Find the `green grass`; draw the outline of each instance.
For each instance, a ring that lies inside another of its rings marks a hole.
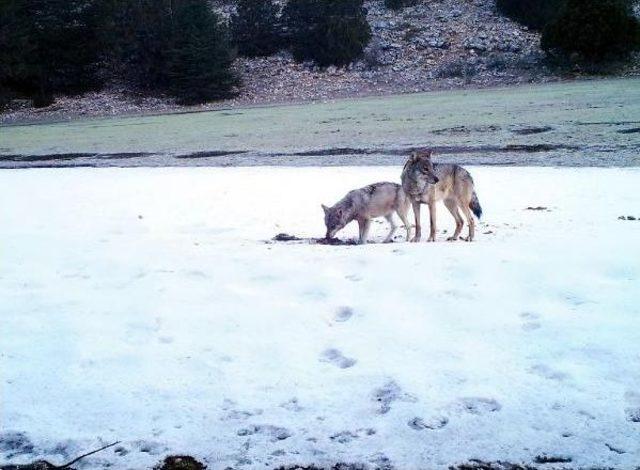
[[[374,154],[384,154],[386,150],[420,146],[444,147],[444,153],[458,154],[463,151],[467,160],[492,152],[491,147],[504,147],[503,154],[522,154],[514,146],[556,145],[575,148],[548,150],[550,160],[572,157],[577,165],[585,161],[597,164],[611,162],[617,165],[638,165],[639,134],[632,129],[640,127],[640,78],[572,82],[499,89],[440,92],[341,100],[323,103],[225,110],[196,113],[138,117],[103,118],[52,124],[0,127],[0,164],[3,154],[38,155],[70,153],[99,153],[144,152],[167,155],[207,151],[248,151],[256,159],[263,154],[278,154],[337,148],[374,149]],[[532,128],[551,128],[539,133],[520,134],[516,131]],[[355,164],[362,157],[350,156]],[[342,163],[350,163],[349,158],[343,156]]]

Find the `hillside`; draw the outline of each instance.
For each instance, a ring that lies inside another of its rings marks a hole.
[[[433,0],[397,11],[386,9],[383,0],[365,1],[373,37],[362,58],[345,69],[332,67],[321,69],[310,63],[296,63],[288,52],[283,51],[271,57],[250,59],[240,57],[234,63],[243,83],[234,99],[188,108],[195,110],[237,106],[295,102],[353,96],[378,95],[458,88],[478,88],[575,78],[584,75],[578,67],[560,70],[549,66],[541,49],[539,35],[496,12],[495,0]],[[7,123],[64,119],[82,116],[113,115],[182,110],[171,98],[151,97],[132,93],[125,84],[112,84],[106,90],[77,97],[58,97],[54,105],[36,111],[25,102],[0,116],[0,123]],[[640,56],[636,54],[626,65],[612,65],[607,74],[611,76],[640,76]],[[234,8],[232,0],[215,0],[212,5],[228,18]]]

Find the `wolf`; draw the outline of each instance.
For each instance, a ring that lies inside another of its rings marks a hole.
[[[410,200],[414,211],[416,228],[415,235],[412,241],[417,242],[421,240],[420,206],[423,202],[429,206],[430,216],[430,233],[428,241],[435,242],[436,230],[436,202],[441,200],[455,219],[456,227],[453,236],[449,237],[449,241],[458,240],[463,227],[463,220],[459,212],[459,208],[466,217],[469,231],[467,236],[464,240],[473,241],[475,234],[475,223],[472,212],[479,220],[482,214],[482,209],[470,173],[459,165],[432,163],[432,151],[428,150],[412,152],[403,169],[401,177],[403,190]]]
[[[380,182],[358,189],[350,191],[347,195],[332,207],[322,206],[325,215],[324,219],[326,227],[326,239],[332,239],[336,234],[340,230],[353,220],[357,220],[359,227],[359,243],[362,244],[367,242],[371,219],[384,216],[390,224],[390,230],[384,242],[390,242],[397,228],[393,218],[393,213],[396,212],[407,230],[406,240],[410,238],[410,230],[407,219],[407,214],[410,202],[400,185],[392,182]]]

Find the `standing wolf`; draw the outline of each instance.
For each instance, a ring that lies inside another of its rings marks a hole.
[[[359,244],[366,243],[371,219],[384,216],[390,224],[390,230],[384,242],[390,242],[397,227],[393,219],[393,211],[398,214],[407,231],[407,242],[409,238],[409,227],[406,216],[408,211],[410,202],[399,184],[388,182],[381,182],[351,191],[341,200],[332,207],[322,205],[325,215],[326,239],[334,238],[335,234],[353,220],[357,220],[359,227]]]
[[[455,219],[456,227],[453,236],[448,238],[449,241],[457,240],[463,227],[463,220],[458,210],[462,210],[468,222],[469,232],[465,240],[472,241],[475,233],[475,223],[471,211],[479,219],[483,213],[474,186],[473,180],[468,171],[458,165],[432,163],[431,159],[432,151],[418,151],[412,153],[405,165],[401,176],[403,188],[407,196],[411,201],[415,217],[416,230],[413,242],[419,242],[421,237],[420,212],[420,203],[428,203],[430,214],[430,235],[428,241],[435,241],[436,229],[436,202],[442,200]]]

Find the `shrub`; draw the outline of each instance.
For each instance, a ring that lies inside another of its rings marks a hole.
[[[169,56],[168,68],[169,90],[184,103],[188,104],[202,102],[229,96],[233,88],[238,82],[237,78],[230,68],[234,58],[229,42],[228,30],[210,8],[206,0],[174,0],[173,31],[173,44]]]
[[[98,56],[96,29],[92,26],[95,19],[94,3],[81,0],[4,0],[0,9],[0,84],[33,97],[35,106],[43,106],[52,102],[52,94],[56,92],[80,92],[97,86],[98,82],[96,73]]]
[[[520,23],[533,29],[542,30],[548,22],[552,20],[560,7],[564,0],[497,0],[496,4],[499,11],[503,14]]]
[[[284,17],[290,37],[290,46],[295,59],[299,61],[313,60],[320,66],[336,65],[340,66],[348,64],[362,55],[364,49],[371,38],[371,30],[366,18],[366,11],[363,5],[363,0],[289,0],[284,11]]]
[[[104,41],[105,59],[109,75],[127,82],[139,89],[149,91],[167,88],[169,81],[167,66],[172,44],[172,15],[171,0],[124,0],[110,3],[105,8],[104,14],[107,19],[102,36]]]
[[[417,4],[417,0],[385,0],[384,3],[387,8],[394,10],[398,10],[405,7],[410,6],[412,6]]]
[[[281,47],[282,43],[278,14],[280,8],[271,0],[238,0],[236,13],[232,15],[230,24],[233,43],[237,47],[239,54],[250,57],[271,55]]]
[[[632,50],[637,48],[640,42],[640,24],[633,14],[631,2],[627,0],[567,0],[554,20],[547,25],[543,32],[542,39],[542,46],[544,50],[566,54],[576,53],[586,60],[597,62],[607,58],[624,55]]]

